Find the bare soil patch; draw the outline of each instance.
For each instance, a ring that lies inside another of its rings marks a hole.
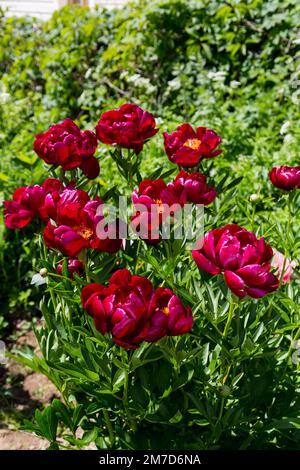
[[[36,408],[42,408],[50,404],[54,397],[60,398],[59,392],[48,378],[41,374],[33,372],[24,366],[14,361],[10,360],[4,365],[0,365],[0,386],[3,392],[4,397],[4,401],[1,405],[0,414],[0,450],[43,450],[47,448],[48,442],[33,435],[19,430],[18,428],[22,423],[22,419],[30,419],[33,415]],[[15,344],[20,347],[27,345],[34,348],[38,354],[39,348],[33,331],[23,332],[24,326],[23,322],[17,323],[15,333],[17,337]],[[18,337],[18,330],[20,334]]]

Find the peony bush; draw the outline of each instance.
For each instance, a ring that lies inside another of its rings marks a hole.
[[[214,158],[227,158],[221,147],[221,136],[213,130],[184,123],[171,133],[163,132],[165,156],[173,165],[173,169],[165,171],[164,160],[154,173],[142,175],[140,168],[148,140],[156,136],[157,143],[163,144],[154,116],[136,105],[127,103],[116,109],[103,113],[94,130],[80,130],[70,118],[35,136],[34,151],[46,163],[44,184],[17,188],[9,200],[4,201],[4,219],[8,229],[19,230],[34,223],[40,271],[32,279],[40,291],[42,320],[32,323],[43,356],[28,351],[15,351],[12,356],[33,369],[46,375],[59,389],[62,397],[42,412],[37,409],[34,421],[24,423],[25,428],[49,440],[50,448],[82,448],[93,442],[100,449],[187,449],[254,448],[280,446],[287,441],[296,446],[299,439],[298,395],[299,385],[297,342],[300,335],[297,270],[299,240],[293,230],[293,218],[299,202],[299,167],[284,167],[270,169],[270,182],[286,202],[286,227],[271,225],[265,217],[259,222],[255,216],[255,207],[259,200],[254,194],[245,203],[245,210],[234,211],[243,201],[238,189],[239,178],[214,170]],[[125,220],[123,214],[117,214],[114,223],[107,211],[107,202],[118,202],[119,191],[114,187],[105,193],[98,180],[103,152],[110,157],[113,171],[118,171],[127,185],[123,195],[131,206]],[[194,245],[192,251],[188,248],[186,231],[180,238],[175,236],[178,214],[189,204],[202,208],[201,228],[197,225],[194,211],[190,220]],[[170,223],[169,237],[163,232],[166,220]],[[133,229],[124,237],[124,227]]]

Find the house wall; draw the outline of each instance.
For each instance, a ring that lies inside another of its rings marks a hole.
[[[32,15],[40,17],[43,19],[49,18],[55,9],[59,8],[59,0],[26,0],[0,0],[0,7],[7,10],[7,16],[13,16]]]
[[[69,3],[79,3],[93,7],[97,4],[104,6],[109,8],[120,7],[129,0],[24,0],[0,0],[0,7],[7,10],[7,16],[20,16],[27,15],[36,16],[45,19],[49,18],[53,12],[61,6],[63,6]]]

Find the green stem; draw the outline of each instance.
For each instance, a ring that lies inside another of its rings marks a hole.
[[[134,270],[135,274],[137,270],[137,264],[139,260],[139,255],[141,247],[141,241],[139,238],[136,245],[135,259],[134,264]]]
[[[112,448],[114,447],[115,439],[114,432],[112,424],[110,420],[109,414],[107,410],[103,410],[103,414],[108,431],[109,435],[111,449]]]
[[[239,341],[238,345],[240,348],[240,332],[241,334],[240,327],[241,326],[240,322],[241,324],[240,319],[240,315],[237,315],[236,318],[237,331],[238,341]]]
[[[65,175],[65,171],[62,169],[60,169],[59,178],[66,186],[69,182]]]
[[[251,216],[251,227],[252,231],[254,231],[255,225],[255,220],[256,210],[256,206],[254,203]]]
[[[129,377],[128,371],[129,370],[125,369],[124,370],[125,377],[124,382],[123,399],[124,405],[127,410],[128,404],[128,395]]]
[[[227,335],[230,328],[234,313],[234,312],[236,305],[235,300],[233,295],[232,294],[230,301],[229,310],[227,320],[223,333],[223,337],[226,338]]]
[[[133,151],[128,150],[126,157],[121,147],[119,147],[117,152],[115,152],[114,157],[118,167],[120,173],[126,181],[131,191],[139,184],[137,176],[139,173],[139,160]]]
[[[280,285],[281,286],[283,282],[283,278],[285,274],[286,268],[288,264],[289,260],[289,256],[291,256],[291,253],[289,248],[289,244],[285,238],[284,243],[285,247],[284,252],[284,259],[280,277],[279,281]],[[287,203],[288,211],[288,218],[286,226],[286,236],[288,240],[289,238],[290,232],[291,230],[292,208],[292,191],[290,191],[288,195],[288,205]]]
[[[288,214],[287,231],[287,235],[289,236],[291,229],[292,210],[292,201],[293,193],[291,190],[288,195]]]
[[[223,397],[221,400],[220,411],[217,419],[217,423],[219,423],[222,417],[224,408],[225,399]]]
[[[224,407],[225,399],[223,398],[222,397],[221,402],[219,413],[214,425],[213,426],[212,435],[211,433],[210,442],[213,443],[217,438],[217,441],[220,436],[220,432],[218,430],[218,426],[221,421],[224,409]]]
[[[54,290],[50,287],[49,286],[49,290],[52,304],[54,309],[54,313],[56,313],[56,310],[57,306],[53,291]]]
[[[78,256],[78,259],[83,263],[86,277],[86,279],[88,283],[90,282],[90,278],[89,273],[87,262],[87,252],[85,248],[84,250],[82,250]]]
[[[124,375],[125,373],[124,381],[123,400],[123,404],[130,428],[135,432],[137,428],[137,425],[135,419],[133,418],[129,409],[128,396],[129,380],[128,359],[127,353],[124,351],[122,351],[122,356],[124,367]]]

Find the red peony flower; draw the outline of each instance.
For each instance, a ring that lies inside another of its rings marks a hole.
[[[49,221],[44,231],[44,239],[48,248],[56,249],[65,255],[71,257],[76,257],[83,249],[90,248],[111,253],[114,253],[120,249],[122,240],[118,238],[114,239],[110,237],[111,230],[109,226],[107,232],[107,237],[103,239],[99,239],[97,235],[97,224],[104,219],[103,215],[99,209],[102,204],[101,198],[97,197],[93,200],[90,200],[88,195],[85,191],[73,189],[65,189],[62,193],[56,205],[56,213],[53,221]]]
[[[202,248],[193,251],[192,254],[194,260],[200,269],[213,275],[224,273],[225,280],[229,288],[239,297],[243,297],[248,296],[256,298],[260,298],[277,289],[279,285],[279,281],[277,277],[270,272],[270,266],[273,255],[273,249],[266,243],[263,238],[257,239],[254,234],[236,225],[230,224],[218,229],[213,230],[204,237]]]
[[[14,192],[12,201],[4,201],[4,218],[6,226],[11,229],[18,229],[23,228],[29,224],[35,217],[39,216],[45,223],[49,219],[48,212],[45,207],[46,198],[57,198],[62,186],[59,180],[52,178],[47,178],[42,186],[38,185],[20,187]]]
[[[63,189],[62,183],[59,180],[51,178],[47,178],[43,184],[42,187],[46,194],[43,203],[39,209],[39,216],[46,224],[50,218],[54,219],[56,214],[56,204],[60,197],[61,192]]]
[[[99,165],[98,161],[94,156],[97,146],[97,139],[95,134],[91,130],[81,131],[71,119],[67,118],[61,123],[51,126],[49,130],[41,134],[37,134],[34,143],[34,149],[38,156],[42,158],[47,164],[61,166],[64,171],[71,170],[77,168],[81,168],[85,175],[91,179],[97,177],[99,173]]]
[[[84,268],[84,266],[82,262],[76,258],[69,258],[67,262],[67,267],[69,274],[70,278],[73,279],[74,272],[75,273],[77,273],[79,275],[83,272]],[[57,274],[62,275],[62,261],[60,261],[56,269]]]
[[[173,187],[168,187],[162,179],[156,180],[143,180],[140,184],[138,190],[134,190],[132,194],[132,200],[137,212],[132,216],[131,224],[134,230],[138,230],[140,237],[151,244],[155,244],[159,242],[158,230],[163,221],[167,219],[170,215],[172,216],[174,212],[182,207],[186,201],[186,196],[183,192],[183,190],[175,191]]]
[[[221,144],[221,138],[212,130],[203,127],[199,127],[195,130],[188,124],[184,124],[176,128],[178,129],[170,134],[166,132],[163,133],[164,139],[165,150],[170,161],[180,166],[187,167],[197,166],[201,159],[215,157],[222,153],[222,150],[216,148]]]
[[[269,173],[269,177],[273,185],[280,189],[284,190],[289,191],[296,189],[300,189],[300,166],[296,167],[283,166],[279,167],[274,167]]]
[[[178,204],[181,206],[187,201],[186,196],[181,194],[183,191],[179,191],[175,192],[172,186],[167,186],[165,182],[161,179],[156,180],[143,180],[140,184],[138,190],[134,190],[132,194],[132,201],[135,206],[142,205],[146,208],[150,210],[154,205],[158,212],[163,212],[163,205],[171,206],[174,204]]]
[[[185,170],[181,170],[179,174],[176,177],[173,183],[169,183],[166,187],[174,193],[180,195],[180,199],[185,201],[191,203],[206,205],[210,204],[217,197],[217,193],[214,188],[207,185],[205,175],[197,172],[188,174]]]
[[[136,349],[143,340],[153,342],[167,335],[182,335],[190,330],[193,323],[190,307],[184,307],[180,300],[170,289],[160,288],[154,291],[151,282],[142,276],[134,276],[126,269],[120,269],[111,276],[108,287],[98,284],[89,284],[83,288],[81,298],[83,306],[88,313],[93,317],[96,328],[104,335],[111,332],[113,341],[117,344],[128,349]]]
[[[96,327],[103,335],[110,332],[115,343],[125,348],[134,349],[138,347],[140,342],[144,339],[146,333],[149,314],[149,304],[153,289],[151,282],[145,278],[138,276],[132,276],[127,269],[121,269],[111,276],[108,287],[98,284],[90,284],[83,288],[81,297],[83,306],[93,318]]]
[[[193,325],[193,319],[190,307],[184,307],[180,299],[168,288],[157,288],[152,296],[149,307],[150,315],[150,321],[149,326],[145,340],[151,342],[156,341],[165,336],[177,336],[182,335],[190,331]]]
[[[99,175],[100,169],[99,163],[97,159],[93,156],[91,157],[83,160],[81,166],[80,164],[80,168],[85,175],[88,179],[95,179]]]
[[[102,114],[96,128],[96,133],[99,140],[105,144],[114,145],[119,145],[124,148],[135,150],[136,154],[140,153],[146,140],[147,140],[156,134],[159,129],[155,128],[156,124],[154,116],[150,113],[143,110],[139,107],[133,104],[124,104],[118,109],[108,111]]]

